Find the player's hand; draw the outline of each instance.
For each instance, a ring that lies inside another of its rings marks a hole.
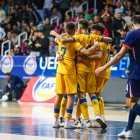
[[[76,62],[81,62],[82,61],[82,57],[80,56],[79,55],[76,59]]]
[[[99,46],[99,42],[96,40],[94,40],[94,45]]]
[[[102,67],[98,67],[95,71],[95,73],[97,76],[102,72],[106,70],[106,69],[103,65]]]
[[[125,72],[128,76],[129,72],[127,69]]]
[[[56,33],[53,29],[50,33],[50,35],[55,36]]]
[[[57,60],[63,60],[62,55],[61,55],[57,52],[56,51],[56,56]]]

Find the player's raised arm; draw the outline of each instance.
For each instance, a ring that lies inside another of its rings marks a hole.
[[[111,43],[113,41],[112,38],[108,37],[102,37],[101,41],[107,43]]]
[[[85,54],[83,55],[89,56],[93,55],[93,54],[99,46],[99,42],[95,40],[94,39],[94,44],[91,48],[87,49],[83,48],[80,50],[80,53]]]
[[[102,71],[104,71],[108,68],[115,64],[122,59],[127,52],[128,52],[128,48],[124,47],[122,47],[119,53],[116,54],[113,58],[114,59],[111,59],[108,63],[103,66],[96,69],[95,72],[98,76]]]
[[[96,54],[89,56],[85,56],[87,59],[92,60],[100,60],[102,58],[103,52],[101,51],[96,51]]]
[[[66,43],[75,42],[75,39],[72,37],[67,38],[63,38],[63,35],[59,35],[58,33],[53,30],[54,31],[49,32],[51,33],[49,34],[54,36],[63,43]]]

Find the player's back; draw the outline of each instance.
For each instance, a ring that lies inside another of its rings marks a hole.
[[[100,46],[100,50],[102,51],[102,58],[101,59],[94,62],[96,64],[94,65],[95,67],[96,70],[99,66],[102,66],[106,64],[110,59],[110,44],[107,44],[103,42],[99,42]],[[110,78],[110,68],[107,69],[107,70],[103,72],[98,76],[103,77],[105,78],[108,79]]]
[[[76,74],[76,64],[75,60],[78,49],[79,51],[82,47],[81,44],[77,42],[69,43],[63,43],[57,40],[58,46],[58,53],[62,56],[62,60],[59,60],[58,65],[57,71],[58,73],[67,74]]]
[[[132,66],[129,73],[129,79],[140,79],[140,29],[136,29],[136,30],[129,32],[125,39],[124,44],[129,46],[131,49],[130,48],[131,53],[130,57],[130,61],[132,65]]]
[[[88,33],[84,34],[80,34],[74,35],[74,39],[78,42],[85,48],[87,49],[88,48],[94,45],[94,40],[101,40],[102,37],[94,34],[95,35],[92,35]],[[94,68],[93,70],[93,64],[90,60],[86,60],[86,61],[82,63],[78,63],[77,66],[77,70],[85,72],[93,72]]]

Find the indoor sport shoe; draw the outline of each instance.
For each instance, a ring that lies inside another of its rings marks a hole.
[[[75,129],[76,128],[74,124],[73,125],[70,121],[66,121],[64,127],[66,129]]]
[[[101,124],[96,121],[92,123],[92,127],[95,128],[101,128]]]
[[[76,128],[80,128],[82,124],[81,118],[77,118],[74,122],[74,124]]]
[[[80,128],[82,129],[85,128],[90,128],[92,125],[90,120],[88,120],[83,123],[82,124]]]
[[[60,127],[59,122],[58,120],[54,122],[53,127],[54,128],[59,128]]]
[[[118,137],[122,138],[126,138],[131,139],[133,138],[133,135],[132,130],[126,131],[125,132],[125,128],[121,133],[118,134]]]
[[[98,123],[100,123],[101,127],[101,128],[105,129],[107,126],[107,125],[103,119],[98,115],[96,115],[95,118]]]
[[[64,119],[65,118],[61,117],[59,119],[59,125],[60,127],[64,127]]]

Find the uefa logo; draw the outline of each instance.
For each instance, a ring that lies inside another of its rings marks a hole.
[[[36,61],[36,57],[34,56],[30,56],[26,57],[26,58],[23,65],[24,71],[29,75],[35,74],[34,73],[36,70],[37,66]]]
[[[10,73],[11,72],[13,68],[13,64],[14,64],[12,56],[3,56],[0,62],[0,68],[3,73]]]
[[[34,100],[38,102],[41,102],[49,100],[54,98],[56,94],[55,93],[55,86],[56,80],[55,78],[47,77],[49,78],[44,77],[40,77],[36,82],[33,88],[32,95]]]

